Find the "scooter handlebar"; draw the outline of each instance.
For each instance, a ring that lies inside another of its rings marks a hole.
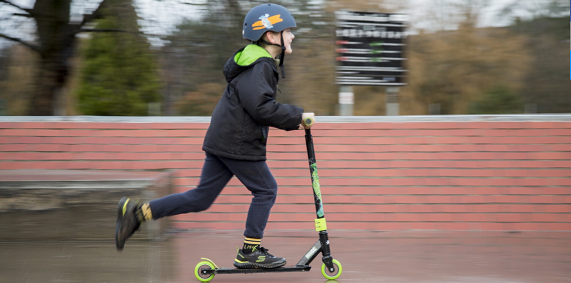
[[[315,122],[315,117],[314,113],[303,113],[302,116],[302,120],[301,124],[302,128],[306,129],[310,129],[313,125]]]

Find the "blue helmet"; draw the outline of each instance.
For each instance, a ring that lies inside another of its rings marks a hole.
[[[266,3],[267,4],[262,4],[255,7],[250,10],[245,17],[243,27],[243,38],[255,42],[259,40],[263,34],[267,31],[280,32],[288,28],[293,28],[297,26],[294,18],[290,12],[284,7],[278,4]]]

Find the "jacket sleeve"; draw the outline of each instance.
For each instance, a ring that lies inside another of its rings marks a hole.
[[[277,86],[277,80],[272,67],[269,62],[260,62],[252,66],[251,70],[237,82],[236,87],[241,104],[246,111],[259,125],[270,126],[285,130],[292,130],[297,128],[301,122],[303,110],[303,108],[294,105],[278,103],[275,99],[275,93]]]

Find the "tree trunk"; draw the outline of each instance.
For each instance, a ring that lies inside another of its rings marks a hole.
[[[35,77],[35,89],[28,110],[28,115],[35,116],[49,116],[54,115],[55,107],[56,107],[55,102],[59,93],[61,93],[66,81],[69,66],[60,63],[61,59],[50,57],[52,56],[42,56],[37,68],[37,73]]]
[[[67,78],[70,67],[68,62],[75,49],[76,38],[69,17],[71,0],[36,0],[32,13],[37,25],[37,32],[40,49],[40,61],[38,65],[38,71],[35,82],[36,91],[34,93],[28,109],[28,115],[39,116],[46,116],[53,115],[58,94],[61,94]]]

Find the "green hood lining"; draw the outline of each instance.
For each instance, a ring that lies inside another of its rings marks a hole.
[[[260,58],[264,57],[271,58],[272,58],[268,51],[263,48],[259,46],[254,44],[250,44],[245,47],[242,51],[237,53],[234,57],[234,61],[239,65],[242,66],[246,66],[250,65]]]

